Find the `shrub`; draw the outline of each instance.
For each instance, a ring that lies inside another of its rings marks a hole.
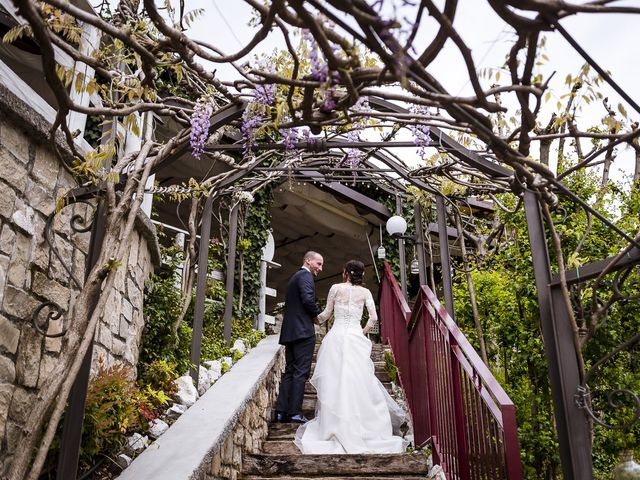
[[[142,386],[150,387],[152,389],[163,391],[164,393],[169,395],[175,393],[177,388],[174,381],[179,375],[175,364],[163,359],[159,359],[147,364],[143,365],[143,369],[139,377],[138,383]]]
[[[121,364],[105,368],[101,365],[98,372],[91,380],[88,388],[82,437],[81,462],[86,466],[90,466],[95,456],[103,452],[116,452],[124,446],[127,434],[133,430],[146,428],[148,420],[145,416],[146,410],[151,408],[143,400],[138,389],[132,381],[132,372],[130,368]]]
[[[397,382],[397,368],[395,364],[392,352],[388,350],[384,350],[385,367],[387,372],[389,376],[391,381]]]

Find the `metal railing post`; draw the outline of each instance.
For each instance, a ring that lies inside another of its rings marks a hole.
[[[524,202],[531,250],[537,254],[533,263],[540,313],[541,326],[548,369],[559,443],[560,455],[565,480],[582,480],[592,478],[591,445],[591,435],[587,418],[584,412],[580,410],[575,402],[576,389],[581,383],[570,320],[558,288],[550,288],[551,272],[543,219],[536,193],[526,190],[524,194]]]

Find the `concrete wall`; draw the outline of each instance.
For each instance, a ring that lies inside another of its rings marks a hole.
[[[44,237],[47,218],[55,212],[57,199],[70,189],[76,187],[76,183],[46,141],[48,124],[0,85],[0,472],[16,447],[17,433],[28,417],[33,399],[65,348],[65,337],[45,338],[32,326],[31,315],[44,302],[51,302],[65,312],[64,321],[68,321],[79,287],[71,277],[82,283],[91,233],[75,233],[69,221],[75,213],[89,219],[92,208],[83,204],[65,207],[53,219],[54,242],[61,258],[55,256]],[[143,283],[160,257],[154,229],[150,222],[140,216],[135,232],[129,240],[129,261],[119,269],[115,290],[112,294],[96,336],[94,360],[101,358],[108,364],[121,360],[136,365],[142,325]],[[62,321],[51,321],[47,332],[56,333],[62,330]]]

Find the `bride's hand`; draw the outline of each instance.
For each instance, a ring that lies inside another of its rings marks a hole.
[[[371,329],[371,327],[370,325],[366,325],[363,329],[362,331],[365,336],[368,334]]]

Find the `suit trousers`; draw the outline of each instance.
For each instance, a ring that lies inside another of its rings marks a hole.
[[[276,411],[292,415],[302,414],[302,406],[305,384],[309,376],[315,345],[315,334],[314,336],[286,343],[285,346],[285,354],[286,366],[281,380],[278,398],[276,404]]]

